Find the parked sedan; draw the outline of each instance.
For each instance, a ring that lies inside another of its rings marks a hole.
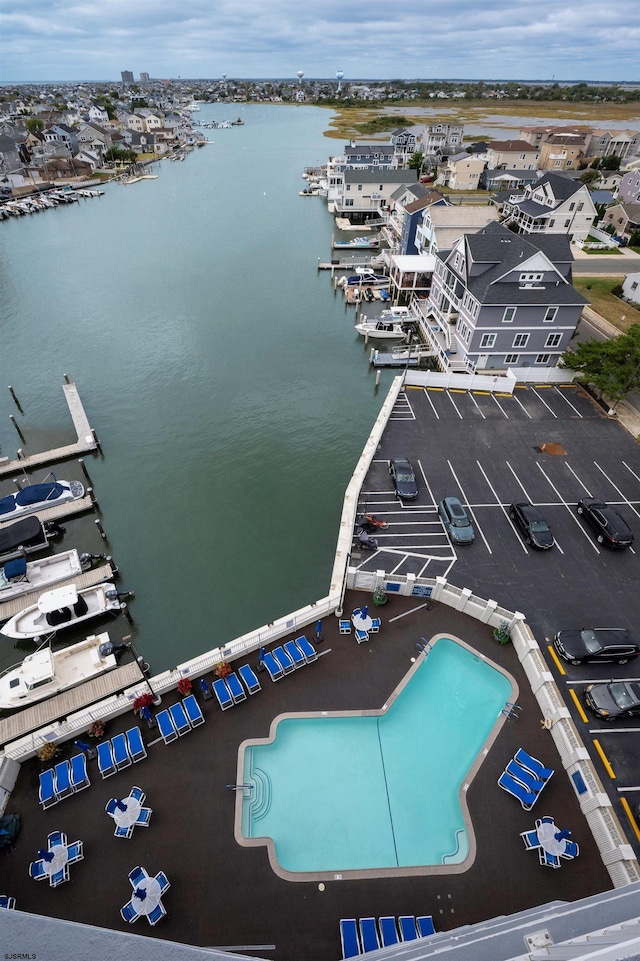
[[[418,494],[418,489],[413,468],[409,460],[403,457],[397,457],[391,459],[389,463],[389,470],[396,493],[396,496],[403,500],[413,500],[417,498]]]
[[[612,506],[595,498],[582,498],[577,505],[577,513],[585,518],[595,531],[598,542],[613,548],[623,549],[631,545],[634,539],[633,533],[617,510]]]
[[[605,684],[596,684],[588,686],[585,692],[585,700],[587,705],[597,716],[607,720],[614,720],[618,718],[640,714],[640,685],[636,682],[628,682],[617,681]]]
[[[585,662],[598,662],[613,661],[622,664],[640,655],[640,646],[631,633],[623,628],[593,628],[558,632],[554,638],[554,646],[561,657],[575,665]]]
[[[543,550],[553,547],[555,542],[552,534],[546,521],[540,512],[530,502],[518,502],[511,504],[509,514],[525,539],[532,547]]]
[[[451,540],[455,544],[468,544],[474,540],[475,533],[465,509],[457,497],[446,497],[438,503],[438,513]]]

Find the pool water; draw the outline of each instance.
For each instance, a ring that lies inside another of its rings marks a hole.
[[[388,710],[376,716],[358,714],[304,717],[287,715],[278,722],[274,741],[251,741],[244,744],[243,783],[253,785],[242,800],[242,837],[272,839],[276,863],[286,872],[331,872],[463,863],[469,855],[469,833],[459,795],[464,781],[512,694],[512,680],[466,646],[448,638],[439,638],[426,657],[421,657]]]

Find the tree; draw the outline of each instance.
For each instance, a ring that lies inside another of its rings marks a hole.
[[[574,348],[563,352],[559,366],[578,371],[585,382],[591,384],[613,402],[612,409],[631,392],[640,389],[640,325],[635,324],[630,327],[628,332],[602,342],[592,340],[581,343]]]
[[[611,154],[601,159],[600,168],[602,169],[611,171],[618,170],[620,166],[621,158],[615,154]]]
[[[600,179],[600,175],[598,171],[592,169],[588,169],[580,176],[580,181],[584,184],[589,185]]]
[[[410,157],[408,161],[408,169],[415,169],[420,172],[422,170],[424,159],[424,154],[419,151],[413,153]]]
[[[44,123],[42,119],[37,117],[29,117],[26,121],[26,126],[27,130],[31,133],[42,130],[44,127]]]

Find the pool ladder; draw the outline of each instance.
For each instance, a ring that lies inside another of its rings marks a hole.
[[[519,717],[519,712],[522,712],[522,707],[516,703],[510,702],[506,702],[505,706],[500,713],[505,716],[509,719],[515,719]]]
[[[425,638],[421,638],[421,641],[416,643],[416,648],[422,652],[425,657],[431,652],[431,644]]]

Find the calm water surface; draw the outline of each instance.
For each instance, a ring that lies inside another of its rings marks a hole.
[[[105,457],[86,457],[112,554],[121,571],[121,588],[137,592],[131,604],[137,644],[157,673],[327,594],[344,491],[392,375],[385,377],[377,394],[361,338],[353,334],[354,316],[334,294],[328,275],[316,269],[318,259],[329,260],[333,221],[322,199],[298,197],[303,166],[325,161],[334,148],[322,135],[329,115],[319,108],[209,105],[196,114],[197,120],[245,118],[246,126],[204,132],[214,143],[192,152],[184,162],[163,162],[154,167],[159,179],[107,187],[103,197],[0,224],[0,447],[11,458],[19,445],[30,453],[75,439],[61,386],[66,371],[76,381],[91,423],[101,440]],[[91,516],[69,522],[58,548],[104,549]],[[0,641],[0,667],[24,657],[5,639]],[[83,477],[74,461],[54,467],[59,478]],[[20,416],[5,388],[12,384],[25,412]],[[17,417],[27,441],[22,445],[9,419],[11,412]],[[112,629],[113,640],[130,630],[121,620]],[[1,481],[0,496],[15,489],[10,479]]]

